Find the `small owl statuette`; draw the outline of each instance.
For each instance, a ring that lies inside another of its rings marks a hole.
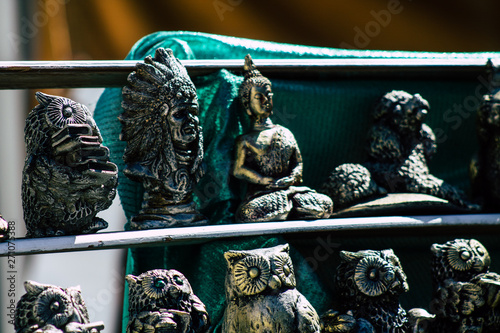
[[[109,161],[109,149],[102,145],[102,137],[87,107],[65,97],[53,96],[37,92],[35,97],[39,103],[27,116],[25,128],[25,136],[27,155],[23,172],[22,191],[23,212],[27,230],[27,237],[35,237],[58,236],[96,232],[107,227],[107,222],[95,216],[98,212],[108,208],[116,195],[117,175],[117,166]]]
[[[382,251],[367,250],[355,252],[341,251],[341,262],[337,269],[336,286],[341,307],[339,312],[331,311],[322,316],[323,332],[369,332],[402,333],[409,332],[408,318],[404,309],[400,306],[399,295],[409,290],[405,275],[398,258],[390,248]]]
[[[24,284],[26,292],[20,299],[15,310],[15,318],[14,325],[16,333],[98,333],[105,328],[103,322],[96,322],[90,323],[88,313],[79,287],[72,287],[64,289],[60,287],[52,285],[42,284],[32,281],[26,281]]]
[[[224,254],[228,264],[225,286],[227,303],[224,316],[222,332],[227,333],[245,332],[249,333],[280,332],[300,333],[305,332],[320,332],[319,318],[315,310],[304,296],[295,288],[296,281],[292,263],[289,254],[289,246],[287,244],[269,248],[257,249],[245,251],[229,251]]]
[[[432,329],[428,332],[500,332],[500,313],[498,306],[500,299],[500,275],[489,271],[491,260],[487,250],[480,242],[474,239],[455,239],[442,244],[433,244],[431,248],[433,258],[432,263],[432,273],[434,288],[434,294],[430,310],[435,315],[435,319],[432,323]]]
[[[176,270],[157,269],[148,271],[137,276],[127,274],[126,279],[129,284],[129,321],[126,332],[131,333],[201,333],[208,332],[210,325],[209,317],[204,304],[193,292],[191,286],[185,276]]]

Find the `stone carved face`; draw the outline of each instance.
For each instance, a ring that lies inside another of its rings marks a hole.
[[[190,144],[198,138],[199,129],[198,108],[198,104],[196,98],[193,98],[190,102],[177,104],[171,108],[167,115],[167,121],[169,125],[171,133],[171,137],[174,144],[180,146],[184,146]]]
[[[269,117],[272,113],[273,109],[273,94],[270,85],[266,85],[262,86],[253,86],[250,91],[249,106],[251,115],[258,118],[265,118]]]

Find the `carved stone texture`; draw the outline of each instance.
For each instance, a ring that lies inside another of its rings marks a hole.
[[[481,198],[487,211],[498,211],[500,206],[500,88],[497,88],[490,93],[484,96],[477,113],[477,127],[478,145],[479,149],[477,161],[472,164],[472,179],[474,194]]]
[[[72,287],[64,289],[58,286],[42,284],[32,281],[26,281],[24,284],[26,292],[20,299],[17,305],[15,313],[15,329],[17,333],[98,333],[105,328],[103,322],[90,322],[87,310],[81,294],[79,287]]]
[[[136,70],[128,76],[128,85],[122,89],[123,100],[122,105],[124,112],[118,117],[122,125],[121,140],[128,142],[123,158],[126,164],[124,172],[127,177],[143,184],[144,190],[142,208],[138,215],[132,218],[131,229],[144,229],[200,225],[208,223],[205,217],[198,212],[193,201],[193,188],[205,172],[202,165],[203,155],[203,138],[198,116],[198,104],[196,89],[184,67],[170,49],[158,48],[154,57],[148,56],[143,63],[136,64]]]
[[[102,145],[102,137],[87,107],[64,97],[52,96],[37,92],[35,97],[39,103],[28,115],[25,128],[25,136],[27,155],[23,172],[22,195],[24,218],[27,229],[27,237],[55,236],[95,232],[107,227],[107,222],[95,216],[98,212],[108,208],[116,195],[117,175],[117,166],[109,161],[109,150]]]
[[[244,109],[253,122],[253,127],[251,131],[237,137],[235,150],[236,154],[233,175],[248,184],[246,196],[237,211],[235,218],[237,222],[259,222],[297,218],[313,219],[318,218],[328,218],[332,212],[333,204],[330,198],[307,187],[298,186],[302,181],[303,162],[298,145],[292,133],[286,128],[272,123],[270,116],[273,110],[273,96],[270,80],[263,76],[256,68],[248,54],[245,59],[245,77],[240,87],[239,95]]]
[[[9,237],[9,227],[8,223],[5,219],[4,220],[0,214],[0,242],[7,240]]]
[[[465,208],[478,209],[478,207],[469,203],[464,193],[447,183],[431,174],[427,164],[429,159],[436,151],[435,135],[429,126],[424,123],[425,118],[429,110],[429,103],[418,94],[413,95],[403,91],[394,90],[384,95],[378,102],[374,111],[374,124],[369,134],[369,162],[365,165],[370,171],[374,181],[380,186],[384,187],[389,193],[402,192],[420,193],[427,194],[447,200],[451,203]]]
[[[225,286],[226,292],[226,306],[222,328],[222,333],[234,333],[238,332],[255,333],[286,332],[290,333],[307,332],[320,332],[319,318],[315,310],[308,301],[296,288],[296,281],[292,263],[289,254],[289,246],[286,244],[274,247],[244,251],[229,251],[224,254],[228,264]]]
[[[490,257],[485,247],[475,239],[456,239],[442,244],[433,244],[431,248],[433,257],[432,262],[432,273],[434,289],[434,293],[430,311],[435,314],[435,320],[430,323],[428,332],[500,332],[500,312],[497,307],[500,300],[500,274],[489,272]]]
[[[399,295],[408,291],[407,281],[398,258],[391,249],[381,251],[367,250],[355,252],[341,251],[341,262],[337,269],[335,283],[341,307],[338,312],[333,312],[333,316],[328,314],[323,316],[323,332],[369,332],[402,333],[409,332],[408,318],[405,311],[399,303]],[[352,320],[345,320],[337,314],[342,314],[346,317],[352,316],[355,320],[355,324],[358,328],[354,330]]]
[[[179,272],[175,270],[156,269],[143,273],[139,276],[127,275],[126,279],[129,284],[129,321],[126,332],[131,333],[199,333],[208,332],[211,324],[205,306],[194,293],[187,279]]]
[[[368,169],[361,164],[347,163],[339,166],[334,169],[320,191],[329,196],[334,202],[336,210],[344,208],[367,199],[385,195],[388,192],[383,188],[379,187],[374,181]]]

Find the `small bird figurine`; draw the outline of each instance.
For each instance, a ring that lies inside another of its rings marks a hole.
[[[126,332],[131,333],[203,333],[208,331],[210,327],[210,320],[204,304],[194,293],[189,282],[184,275],[175,270],[157,269],[148,271],[137,276],[127,274],[126,279],[129,284],[129,321]]]
[[[96,217],[97,213],[109,207],[116,194],[117,176],[117,166],[109,161],[109,150],[102,145],[102,137],[87,107],[65,97],[51,96],[37,91],[36,98],[39,103],[29,114],[26,120],[25,135],[27,155],[23,172],[22,191],[23,208],[28,237],[58,236],[85,233],[93,233],[108,226],[103,219]]]

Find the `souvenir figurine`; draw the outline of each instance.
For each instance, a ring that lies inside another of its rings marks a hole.
[[[238,209],[235,218],[237,222],[259,222],[279,220],[284,220],[290,217],[301,219],[307,219],[328,218],[332,212],[333,204],[330,198],[309,188],[296,186],[302,182],[302,172],[303,164],[301,154],[297,143],[292,133],[282,126],[273,124],[270,118],[273,110],[273,104],[271,82],[257,70],[250,56],[246,55],[244,68],[245,77],[240,87],[239,95],[244,109],[253,122],[253,128],[249,132],[237,137],[235,151],[236,155],[233,171],[234,176],[245,181],[248,185],[245,199]]]
[[[424,121],[429,109],[429,103],[418,94],[412,95],[406,92],[394,90],[386,94],[378,101],[373,114],[375,122],[369,134],[369,161],[365,165],[370,171],[374,181],[391,193],[399,192],[408,193],[419,193],[426,194],[447,200],[452,204],[465,208],[474,208],[467,200],[465,194],[447,183],[431,174],[427,164],[429,159],[436,151],[435,135],[430,127]]]
[[[4,220],[0,214],[0,242],[7,240],[9,237],[9,227],[8,223],[5,219]]]
[[[367,168],[360,164],[346,163],[335,168],[323,186],[321,192],[329,196],[335,204],[336,210],[345,208],[349,206],[371,198],[379,197],[387,194],[387,191],[383,188],[377,185],[372,178],[371,174]]]
[[[500,313],[498,306],[500,299],[500,275],[489,271],[490,257],[485,247],[475,239],[456,239],[442,244],[433,244],[431,248],[432,254],[432,274],[434,290],[434,295],[431,305],[431,312],[435,314],[435,319],[427,332],[500,332]]]
[[[32,281],[26,281],[24,285],[26,292],[20,299],[15,310],[15,319],[14,324],[16,333],[98,333],[105,328],[102,322],[96,322],[90,323],[88,313],[79,287],[72,287],[64,289],[58,286],[42,284]]]
[[[128,76],[128,85],[122,89],[123,100],[122,105],[124,111],[119,117],[122,127],[120,139],[128,142],[123,156],[126,166],[124,174],[133,181],[141,182],[144,188],[142,208],[138,215],[132,218],[131,229],[144,229],[202,225],[208,222],[205,217],[198,212],[193,199],[193,188],[205,172],[202,165],[203,155],[203,137],[198,118],[198,105],[196,89],[184,67],[169,49],[157,48],[154,58],[147,56],[143,63],[136,64],[136,70]]]
[[[381,251],[367,250],[355,252],[341,251],[341,262],[337,269],[337,273],[335,281],[341,307],[338,312],[329,312],[333,315],[323,315],[323,332],[368,332],[401,333],[409,332],[409,325],[406,313],[399,303],[399,295],[408,291],[407,281],[398,258],[391,249]],[[348,319],[339,320],[338,313],[343,314]],[[357,326],[357,330],[353,329]]]
[[[179,272],[175,270],[156,269],[148,271],[137,276],[127,274],[126,279],[129,284],[129,321],[125,333],[201,333],[208,332],[211,324],[205,306],[194,293],[187,279]]]
[[[286,332],[291,333],[320,332],[319,318],[315,310],[307,300],[296,288],[296,281],[292,263],[289,254],[289,245],[285,244],[280,246],[244,251],[229,251],[224,254],[228,264],[225,286],[226,292],[226,306],[222,328],[222,333],[235,333],[239,332],[254,333],[267,332],[271,333]]]
[[[37,91],[36,98],[39,103],[28,115],[25,128],[25,136],[27,155],[23,172],[22,193],[23,208],[28,237],[58,236],[76,234],[94,233],[107,227],[107,222],[96,216],[98,212],[108,208],[116,195],[117,175],[117,166],[109,161],[109,150],[102,145],[102,137],[87,107],[64,97],[52,96]]]
[[[497,211],[500,204],[500,88],[496,88],[490,93],[484,96],[477,113],[477,131],[479,152],[477,160],[471,165],[472,183],[472,187],[476,193],[474,194],[482,199],[485,211]]]

